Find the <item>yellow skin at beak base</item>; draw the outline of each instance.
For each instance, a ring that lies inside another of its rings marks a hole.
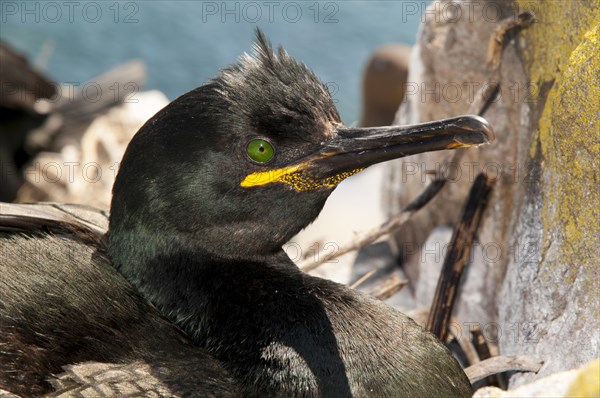
[[[240,185],[245,188],[264,185],[274,183],[284,183],[290,185],[298,192],[313,190],[325,187],[332,188],[336,186],[348,177],[363,170],[363,168],[358,168],[350,171],[344,172],[320,179],[316,179],[304,174],[303,170],[307,165],[305,162],[304,164],[296,165],[284,168],[252,173],[246,176]]]

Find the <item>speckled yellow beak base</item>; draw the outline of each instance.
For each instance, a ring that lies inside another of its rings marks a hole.
[[[278,182],[290,185],[299,192],[323,188],[323,187],[334,188],[346,178],[363,170],[365,168],[357,168],[350,171],[346,171],[323,178],[317,178],[311,177],[306,173],[304,168],[307,164],[302,164],[289,167],[270,170],[262,172],[257,172],[247,175],[240,185],[243,187],[251,187],[264,185]]]

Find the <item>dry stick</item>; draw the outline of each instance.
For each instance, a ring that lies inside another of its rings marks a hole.
[[[391,276],[382,282],[373,287],[367,294],[368,294],[382,301],[383,301],[391,297],[396,293],[409,282],[402,279],[396,274],[392,274]]]
[[[529,10],[518,15],[516,20],[511,17],[505,19],[498,24],[494,33],[490,38],[488,45],[488,49],[487,60],[488,64],[495,68],[499,66],[501,55],[506,34],[511,30],[517,28],[522,28],[530,26],[533,22],[535,18],[535,14]]]
[[[468,366],[480,362],[480,358],[471,340],[467,334],[461,332],[460,328],[449,327],[449,337],[446,341],[446,345],[453,340],[456,340],[466,357]],[[406,313],[406,314],[421,326],[425,327],[429,316],[430,308],[424,308],[417,310],[412,310]],[[454,318],[450,319],[451,324],[459,325],[459,322]]]
[[[435,335],[442,341],[446,341],[450,318],[457,294],[457,289],[465,267],[469,259],[470,250],[495,181],[484,173],[480,173],[476,178],[469,193],[460,221],[455,228],[441,272],[428,320],[427,329]]]
[[[426,205],[441,189],[446,183],[446,179],[436,179],[414,200],[397,216],[389,220],[380,226],[364,234],[360,238],[341,247],[334,253],[328,253],[322,256],[319,261],[315,262],[308,260],[303,261],[299,266],[302,271],[308,272],[329,261],[335,258],[355,250],[357,250],[369,244],[374,242],[382,236],[387,234],[395,230],[405,223],[414,213]]]
[[[474,326],[471,332],[472,337],[474,346],[478,354],[479,360],[484,360],[492,357],[491,351],[481,330],[478,326]]]
[[[467,359],[467,363],[470,365],[480,362],[480,358],[474,345],[472,341],[464,334],[459,331],[455,331],[451,327],[449,331],[450,339],[445,342],[451,341],[451,339],[455,339],[459,345]],[[459,324],[456,320],[451,319],[451,322]]]
[[[473,344],[477,352],[478,356],[481,361],[491,358],[493,355],[490,348],[490,345],[483,335],[481,328],[479,326],[475,326],[471,331],[472,336],[473,340]],[[490,385],[494,385],[503,389],[507,388],[506,382],[504,378],[501,374],[495,374],[497,375],[488,377],[487,384]]]
[[[378,269],[374,269],[368,272],[351,285],[350,286],[351,289],[355,289],[362,285],[364,282],[374,275],[377,270]]]
[[[523,356],[496,356],[480,362],[465,369],[466,374],[472,384],[485,378],[500,373],[510,371],[519,371],[538,372],[543,364],[543,361],[538,360]]]

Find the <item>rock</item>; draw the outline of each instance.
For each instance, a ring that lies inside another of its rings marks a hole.
[[[493,387],[487,387],[477,390],[472,398],[519,398],[538,397],[542,398],[557,397],[563,397],[567,398],[574,397],[587,397],[592,398],[600,396],[600,360],[594,360],[582,368],[554,374],[512,390],[506,391]]]
[[[405,96],[411,47],[399,44],[390,44],[376,49],[367,62],[363,77],[362,99],[363,107],[360,125],[365,127],[390,125],[399,106]]]
[[[54,194],[43,190],[51,187],[44,181],[40,182],[42,172],[54,182],[59,183],[58,173],[62,174],[66,167],[70,174],[74,155],[73,148],[79,148],[83,133],[98,116],[107,112],[111,107],[127,102],[132,103],[140,100],[136,97],[146,78],[145,64],[138,60],[132,60],[109,70],[82,85],[75,83],[52,83],[30,66],[25,58],[4,44],[0,42],[0,83],[1,87],[0,110],[2,117],[0,124],[0,201],[18,200],[18,192],[24,184],[24,168],[42,151],[50,152],[39,157],[46,161],[43,165],[50,166],[53,170],[29,170],[28,174],[34,174],[35,187],[29,186],[23,187],[25,192],[35,191],[38,197],[49,196],[49,200]],[[65,158],[71,165],[64,165]]]
[[[36,102],[41,98],[50,98],[54,96],[56,92],[56,87],[49,79],[31,65],[25,56],[14,49],[4,42],[0,42],[0,84],[2,96],[0,94],[0,107],[5,113],[7,110],[20,111],[31,113],[36,113],[34,106]],[[7,116],[3,112],[3,118]]]
[[[30,131],[44,123],[45,116],[36,112],[35,105],[38,100],[55,96],[56,92],[56,87],[49,79],[31,65],[25,56],[9,46],[7,43],[0,41],[0,182],[0,201],[11,201],[15,199],[17,192],[23,181],[21,173],[21,168],[29,159],[32,154],[25,151],[25,145]]]
[[[519,210],[513,238],[519,249],[509,262],[502,290],[498,296],[500,318],[504,323],[525,325],[523,337],[516,342],[502,341],[501,349],[507,353],[519,352],[547,359],[542,375],[577,366],[599,355],[600,333],[600,320],[597,313],[600,291],[597,287],[600,247],[600,175],[600,101],[600,61],[597,56],[600,45],[600,24],[589,30],[594,25],[586,21],[599,21],[600,14],[597,4],[595,15],[590,6],[586,15],[585,7],[572,5],[571,9],[551,3],[544,17],[557,23],[538,25],[538,29],[529,32],[528,37],[533,46],[528,52],[528,71],[533,81],[554,82],[546,97],[538,99],[544,105],[535,132],[536,143],[531,147],[531,155],[538,163],[540,181],[524,189],[523,205]],[[565,24],[569,24],[570,35],[563,40]]]
[[[598,57],[600,11],[593,1],[533,3],[526,1],[516,3],[487,1],[462,3],[440,0],[430,4],[411,59],[408,81],[414,82],[420,89],[409,93],[396,118],[398,124],[421,122],[466,113],[477,89],[488,77],[486,58],[489,39],[500,20],[535,7],[536,23],[517,34],[508,34],[501,60],[499,96],[484,115],[495,129],[497,139],[493,144],[466,152],[460,163],[438,173],[452,172],[457,175],[429,205],[418,213],[392,240],[396,253],[404,256],[407,275],[415,284],[423,270],[417,255],[436,226],[455,223],[474,177],[483,170],[498,178],[478,235],[480,255],[473,258],[468,277],[477,276],[473,290],[460,298],[455,315],[463,321],[492,324],[501,333],[496,342],[502,355],[531,355],[546,362],[539,374],[514,375],[511,379],[512,386],[559,371],[576,367],[599,355],[600,321],[598,314],[599,290],[593,287],[598,277],[600,186],[599,175],[600,139],[600,61]],[[394,214],[422,191],[428,181],[427,170],[435,170],[448,154],[428,153],[394,162],[389,169],[385,196],[389,215]]]
[[[81,203],[102,209],[109,209],[113,182],[117,172],[119,163],[129,141],[141,126],[155,113],[167,104],[168,100],[160,91],[135,93],[136,102],[127,102],[110,110],[95,119],[83,133],[79,133],[80,144],[74,143],[63,146],[59,152],[42,152],[34,158],[24,173],[27,181],[18,192],[17,202],[31,202],[46,201],[64,203]],[[65,133],[69,135],[69,142],[74,140],[72,130]],[[55,140],[61,140],[60,132]]]

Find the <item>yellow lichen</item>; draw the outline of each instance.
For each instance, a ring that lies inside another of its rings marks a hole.
[[[564,233],[563,253],[575,264],[594,266],[588,262],[597,252],[597,238],[600,234],[599,219],[599,207],[598,176],[600,153],[597,143],[600,138],[600,61],[598,55],[600,48],[599,32],[600,24],[585,35],[582,41],[572,53],[563,73],[557,77],[554,88],[550,92],[540,123],[540,139],[542,143],[542,153],[551,179],[544,210],[544,225],[548,228],[562,229]]]
[[[570,385],[570,386],[564,397],[572,397],[591,398],[600,396],[600,360],[596,359],[589,363],[584,367],[580,369],[576,378]]]
[[[554,81],[572,63],[579,64],[586,61],[582,59],[572,59],[568,56],[578,44],[582,42],[584,36],[589,30],[600,22],[600,7],[597,0],[582,0],[575,2],[527,0],[517,0],[517,12],[532,11],[536,14],[535,23],[524,32],[526,47],[524,57],[528,64],[528,74],[533,88],[532,93],[534,101],[540,100],[539,96],[542,92],[541,87],[545,83]],[[535,155],[537,146],[533,145],[530,152],[532,159]],[[536,138],[543,130],[539,129]],[[600,50],[596,50],[597,55]]]
[[[527,0],[517,0],[518,12],[531,11],[535,13],[535,23],[525,31],[527,42],[535,45],[528,47],[525,55],[530,67],[529,71],[530,81],[536,83],[553,80],[562,69],[568,60],[567,55],[571,53],[576,45],[581,42],[586,32],[600,22],[600,7],[597,0],[580,0],[576,2]]]
[[[578,268],[587,274],[581,276],[588,280],[591,288],[597,271],[597,260],[600,231],[600,188],[599,175],[600,163],[600,51],[600,7],[593,2],[571,2],[549,1],[536,9],[536,23],[525,32],[527,45],[526,58],[531,82],[539,87],[545,82],[554,82],[547,96],[536,137],[532,146],[532,156],[537,151],[539,140],[543,164],[542,194],[543,198],[543,247],[559,251],[558,260],[546,261],[541,277],[547,281],[551,279],[546,273],[554,272],[552,264],[565,263]],[[565,274],[565,283],[573,282],[576,272]],[[531,1],[518,1],[522,11],[527,9]]]

